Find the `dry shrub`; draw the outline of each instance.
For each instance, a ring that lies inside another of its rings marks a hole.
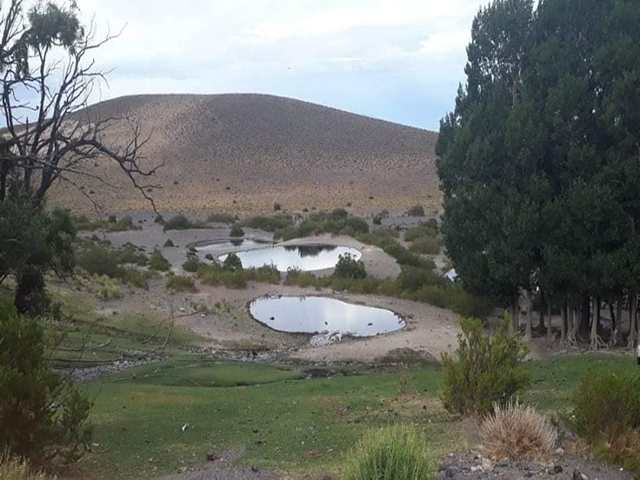
[[[0,479],[7,480],[46,480],[47,477],[42,473],[35,473],[31,471],[28,464],[25,460],[14,457],[4,457],[0,456]]]
[[[498,404],[494,404],[494,412],[485,417],[481,426],[481,434],[484,447],[489,455],[496,459],[508,458],[513,461],[517,461],[523,458],[544,458],[551,453],[557,440],[557,432],[545,416],[537,412],[534,408],[521,405],[518,401],[510,401],[506,406],[502,407]]]

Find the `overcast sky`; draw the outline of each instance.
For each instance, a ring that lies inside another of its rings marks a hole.
[[[101,68],[113,69],[107,85],[95,100],[106,99],[128,94],[155,93],[205,93],[256,92],[292,97],[379,118],[436,130],[441,117],[452,108],[458,84],[465,79],[463,72],[472,19],[485,0],[97,0],[77,0],[87,22],[94,18],[100,32],[124,30],[121,36],[103,48],[98,56]]]

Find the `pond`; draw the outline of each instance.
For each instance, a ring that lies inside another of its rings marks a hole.
[[[349,254],[356,259],[360,259],[362,253],[354,248],[330,245],[292,245],[288,246],[276,246],[239,252],[237,254],[241,261],[244,268],[259,267],[273,264],[281,272],[285,272],[290,268],[295,268],[305,271],[321,270],[335,267],[340,255]],[[223,263],[227,255],[223,255],[218,258]]]
[[[271,242],[252,240],[236,239],[217,241],[195,245],[196,251],[203,254],[210,253],[219,253],[240,248],[246,250],[254,249],[263,246],[269,245]]]
[[[262,297],[251,302],[249,309],[252,316],[261,323],[275,330],[292,333],[336,333],[358,337],[367,337],[387,333],[398,330],[406,326],[405,320],[393,311],[380,308],[351,304],[340,300],[324,297],[309,296],[305,297]]]

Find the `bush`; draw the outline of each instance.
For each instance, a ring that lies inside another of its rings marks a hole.
[[[186,272],[195,273],[197,272],[202,264],[202,263],[196,255],[190,254],[192,255],[187,255],[187,259],[185,263],[183,263],[182,267]]]
[[[32,472],[28,465],[27,461],[15,457],[9,458],[0,456],[0,479],[7,480],[46,480],[47,478],[44,473],[36,473]]]
[[[435,238],[438,234],[438,228],[436,223],[435,229],[432,225],[424,225],[410,228],[405,231],[404,239],[408,242],[412,242],[420,238],[425,237],[430,237]]]
[[[312,273],[303,271],[297,268],[289,268],[284,283],[289,286],[294,285],[305,288],[316,285],[317,281],[317,277]]]
[[[175,247],[175,246],[171,239],[167,239],[163,246],[165,248],[171,248]]]
[[[150,257],[149,262],[149,269],[156,271],[163,271],[165,272],[170,270],[171,266],[170,262],[166,259],[158,249],[154,249]]]
[[[244,231],[239,225],[235,224],[231,227],[230,232],[230,237],[236,238],[240,237],[244,237],[245,233]]]
[[[277,214],[270,216],[258,216],[250,217],[241,222],[241,226],[262,230],[270,232],[274,232],[278,230],[282,230],[288,227],[293,226],[294,220],[292,216],[287,214]]]
[[[369,226],[367,222],[363,219],[358,217],[351,217],[346,220],[346,228],[352,231],[351,235],[355,237],[357,234],[364,233],[369,233]]]
[[[423,206],[418,204],[413,206],[408,210],[407,214],[408,216],[419,217],[424,217],[425,215],[425,211]]]
[[[281,274],[274,265],[265,265],[256,269],[250,269],[246,271],[249,273],[249,279],[256,282],[274,284],[280,284],[281,278]]]
[[[281,204],[276,202],[273,206],[274,211],[276,211],[277,212],[282,210],[282,208]]]
[[[515,401],[510,401],[503,407],[498,404],[494,406],[494,412],[485,417],[481,425],[481,435],[484,449],[491,457],[499,459],[507,458],[513,461],[518,461],[524,458],[533,458],[542,459],[546,458],[551,454],[558,437],[557,433],[546,417],[539,413],[533,407],[526,407]]]
[[[609,372],[584,377],[572,398],[573,414],[573,426],[576,432],[590,444],[596,448],[596,452],[601,459],[622,465],[626,468],[640,474],[640,377]]]
[[[443,379],[442,401],[446,409],[454,413],[486,415],[491,412],[495,404],[504,406],[515,396],[524,391],[530,384],[529,376],[521,369],[520,364],[528,350],[519,338],[507,334],[506,329],[508,318],[505,317],[493,336],[484,332],[482,321],[477,319],[463,318],[461,322],[462,333],[457,336],[459,344],[453,356],[445,352],[442,357]]]
[[[186,276],[174,275],[170,275],[167,281],[166,288],[172,290],[176,292],[180,292],[197,293],[198,290],[194,282],[193,278]]]
[[[426,286],[444,285],[445,279],[432,270],[429,270],[424,268],[409,266],[404,266],[398,278],[398,281],[401,289],[406,292],[415,292]]]
[[[333,274],[334,277],[356,279],[363,279],[367,277],[364,263],[355,259],[350,253],[345,253],[344,255],[340,255]]]
[[[375,216],[373,219],[373,224],[376,225],[380,225],[382,224],[382,220],[379,216]]]
[[[112,278],[116,278],[122,276],[122,270],[118,264],[117,254],[113,250],[100,246],[93,246],[81,253],[77,259],[77,265],[83,269],[88,273],[92,275],[105,275]]]
[[[122,271],[122,282],[137,288],[148,290],[149,286],[148,284],[148,280],[151,276],[150,272],[133,268],[123,268]]]
[[[226,257],[223,263],[223,270],[228,271],[235,272],[243,269],[242,263],[239,257],[234,253],[229,253]]]
[[[172,217],[167,221],[165,222],[164,227],[164,231],[173,230],[184,230],[188,229],[192,227],[190,221],[184,214],[179,214]]]
[[[148,259],[144,253],[140,253],[138,249],[133,243],[127,243],[116,251],[116,261],[120,264],[135,264],[139,266],[146,266],[148,263]]]
[[[422,237],[415,240],[412,244],[409,249],[412,252],[420,254],[437,255],[440,251],[441,246],[440,242],[437,238],[431,237]]]
[[[66,464],[81,458],[84,447],[91,440],[91,428],[85,424],[92,403],[81,395],[69,379],[62,379],[48,365],[43,328],[38,322],[19,315],[11,305],[2,302],[0,306],[0,432],[0,452],[10,451],[12,455],[28,459],[31,465],[39,467],[49,460],[59,460]]]
[[[414,429],[407,427],[395,426],[373,431],[365,435],[348,458],[343,477],[347,480],[395,480],[414,479],[427,480],[435,478],[435,474],[432,461],[429,455],[429,449],[423,436]]]

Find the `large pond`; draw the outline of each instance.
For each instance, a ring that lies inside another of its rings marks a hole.
[[[304,271],[312,271],[333,268],[337,264],[340,255],[349,254],[356,259],[360,259],[362,253],[354,248],[329,245],[293,245],[289,246],[276,246],[238,252],[237,255],[240,259],[244,268],[257,268],[267,265],[275,265],[280,272],[285,272],[292,267]],[[226,259],[227,255],[219,257],[221,263]]]
[[[248,250],[269,245],[271,242],[239,239],[233,239],[229,240],[225,240],[196,245],[195,247],[196,251],[204,254],[209,253],[215,254],[235,249],[241,249]]]
[[[258,321],[271,328],[282,332],[315,334],[320,333],[339,333],[356,337],[367,337],[399,330],[406,325],[404,319],[394,312],[380,308],[351,304],[335,299],[323,297],[307,296],[309,297],[264,297],[254,300],[249,307],[251,315]]]

